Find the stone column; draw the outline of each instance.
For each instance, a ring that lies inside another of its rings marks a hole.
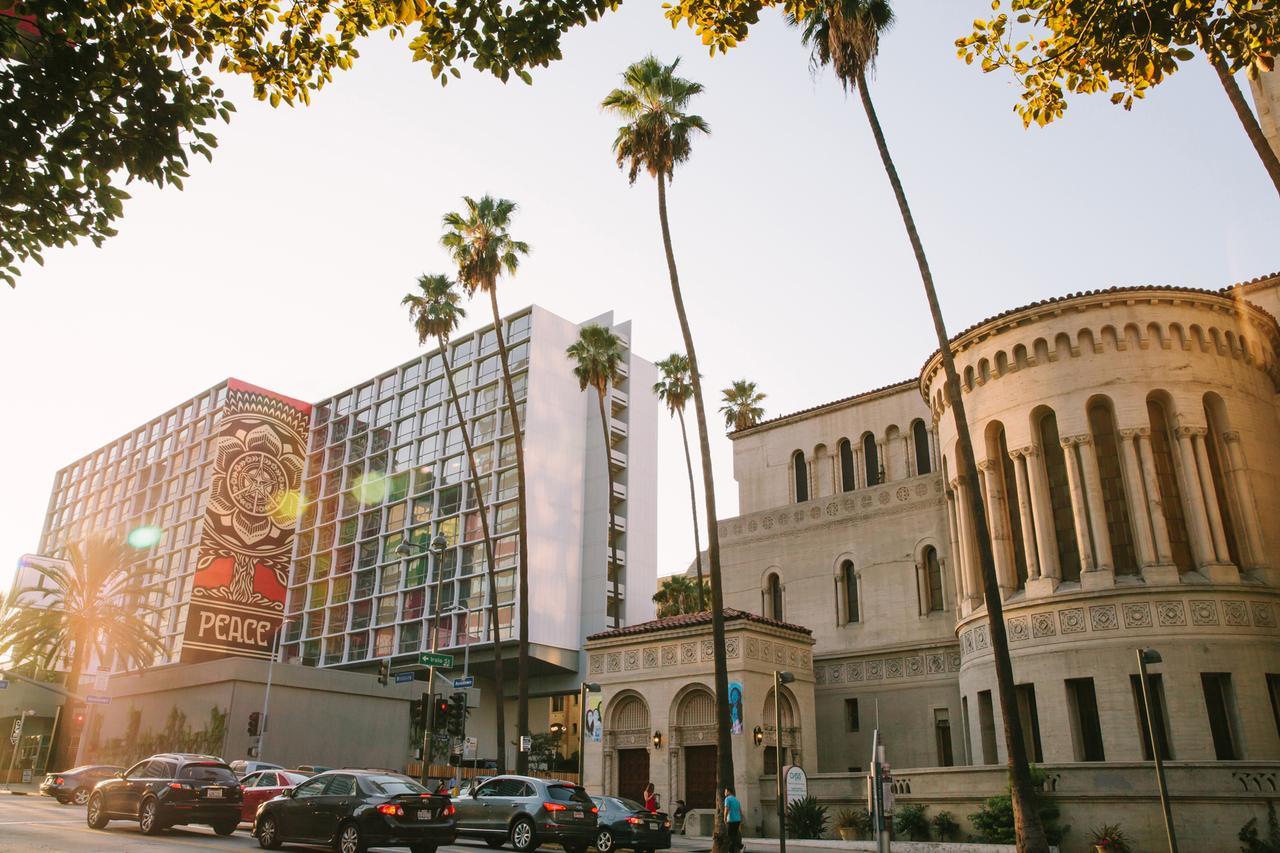
[[[1034,586],[1029,581],[1027,591],[1028,596],[1051,594],[1061,580],[1061,569],[1058,561],[1056,537],[1053,522],[1051,502],[1046,473],[1042,462],[1039,458],[1039,448],[1032,445],[1020,450],[1027,464],[1028,482],[1033,514],[1037,552],[1039,556],[1040,577]]]
[[[980,567],[973,519],[969,511],[969,503],[968,488],[963,477],[956,481],[958,531],[960,538],[960,547],[964,557],[965,594],[971,610],[976,608],[982,598],[983,592]]]
[[[877,471],[877,483],[882,484],[889,482],[892,477],[892,472],[889,457],[887,451],[887,443],[883,440],[877,440],[877,454],[879,466],[879,471]],[[879,475],[882,470],[883,476]]]
[[[1024,555],[1028,573],[1028,581],[1040,578],[1040,569],[1036,551],[1032,506],[1028,488],[1027,463],[1023,449],[1009,452],[1015,469],[1015,479],[1018,502],[1018,509],[1024,549]]]
[[[862,450],[860,441],[855,444],[851,440],[851,450],[853,458],[853,477],[854,489],[864,488],[866,483],[864,471],[864,466],[862,458]]]
[[[1244,454],[1241,435],[1238,431],[1226,431],[1222,436],[1226,449],[1227,463],[1240,512],[1240,526],[1244,531],[1248,554],[1245,560],[1249,568],[1261,568],[1266,565],[1265,551],[1262,538],[1262,532]]]
[[[1155,565],[1144,568],[1143,577],[1149,582],[1179,583],[1178,570],[1173,560],[1171,543],[1163,510],[1163,498],[1159,485],[1150,438],[1149,428],[1144,427],[1135,430],[1135,441],[1141,461],[1148,508],[1146,515],[1151,524],[1157,561]],[[1173,567],[1171,572],[1167,567]]]
[[[1073,525],[1080,557],[1082,575],[1096,570],[1098,566],[1092,547],[1089,531],[1089,521],[1079,458],[1076,449],[1079,436],[1061,438],[1060,442],[1064,453],[1073,518]]]
[[[1212,547],[1216,557],[1215,563],[1209,566],[1205,570],[1212,581],[1231,583],[1240,581],[1239,568],[1232,563],[1225,535],[1225,530],[1205,444],[1208,439],[1208,428],[1196,428],[1190,437],[1199,473],[1199,479],[1210,527]]]
[[[1096,561],[1096,568],[1087,582],[1094,585],[1109,586],[1114,585],[1115,568],[1108,527],[1096,446],[1088,433],[1077,437],[1087,503]]]
[[[1119,429],[1120,450],[1125,474],[1125,491],[1127,507],[1135,534],[1139,563],[1142,568],[1158,562],[1152,537],[1148,505],[1135,443],[1136,429]]]
[[[956,481],[952,480],[949,485],[946,496],[950,553],[952,558],[951,563],[954,578],[953,589],[955,593],[956,611],[959,615],[961,606],[965,599],[963,558],[959,543],[959,538],[956,505]]]
[[[909,429],[902,437],[902,442],[904,457],[904,477],[912,477],[916,475],[914,456],[912,451],[914,440],[913,431]]]
[[[1174,430],[1176,439],[1179,463],[1178,470],[1179,484],[1184,500],[1194,562],[1199,569],[1216,562],[1203,493],[1199,479],[1191,437],[1196,428],[1181,426]]]
[[[983,460],[977,464],[986,483],[986,499],[985,503],[998,585],[1001,589],[1001,600],[1006,598],[1018,587],[1014,574],[1011,547],[1011,539],[1002,481],[1002,469],[994,460]]]

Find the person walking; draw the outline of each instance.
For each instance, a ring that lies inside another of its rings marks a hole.
[[[658,813],[658,801],[654,784],[650,781],[644,790],[643,797],[645,810],[652,814]]]
[[[724,791],[724,821],[726,829],[728,843],[727,847],[728,853],[741,853],[743,849],[741,830],[742,815],[740,802],[736,797],[733,787],[726,787]]]

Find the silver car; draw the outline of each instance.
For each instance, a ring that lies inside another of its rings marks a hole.
[[[483,839],[490,847],[497,848],[509,843],[519,853],[531,853],[544,842],[558,843],[569,853],[584,853],[594,841],[597,829],[597,808],[584,789],[574,783],[503,774],[488,780],[455,800],[458,836]]]

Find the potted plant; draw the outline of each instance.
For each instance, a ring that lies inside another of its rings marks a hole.
[[[1091,831],[1090,841],[1096,853],[1131,853],[1131,849],[1123,832],[1118,824],[1106,824]]]
[[[870,817],[865,809],[841,810],[837,815],[833,826],[843,841],[861,840],[870,830]]]

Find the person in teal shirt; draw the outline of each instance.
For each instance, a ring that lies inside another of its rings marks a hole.
[[[734,789],[730,787],[725,787],[723,803],[724,809],[724,819],[727,832],[728,848],[728,853],[740,853],[744,849],[742,844],[741,827],[742,816],[740,803],[734,794]]]

